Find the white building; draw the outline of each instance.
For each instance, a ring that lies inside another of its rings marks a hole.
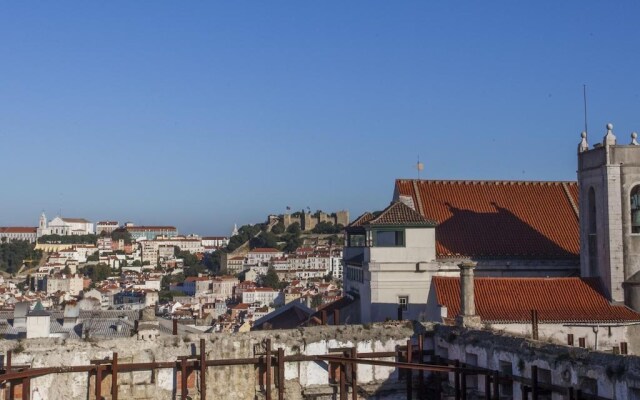
[[[48,222],[44,213],[42,213],[40,218],[39,225],[37,229],[37,236],[40,237],[44,235],[59,235],[63,236],[74,235],[82,235],[93,234],[95,233],[93,223],[83,218],[69,218],[57,216],[55,218]]]
[[[247,265],[259,265],[264,263],[268,263],[272,258],[280,258],[284,256],[283,252],[273,248],[256,248],[249,251],[246,256],[247,262],[246,260]]]
[[[0,242],[4,241],[25,240],[35,244],[37,237],[37,227],[0,227]]]
[[[269,288],[255,288],[251,289],[247,289],[242,292],[242,303],[247,303],[252,304],[258,302],[263,306],[272,304],[277,305],[284,303],[284,296],[282,292]]]

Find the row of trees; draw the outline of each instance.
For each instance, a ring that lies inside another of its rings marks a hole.
[[[94,234],[80,235],[62,235],[52,234],[50,235],[44,235],[38,238],[38,243],[61,244],[91,244],[96,245],[98,236]]]

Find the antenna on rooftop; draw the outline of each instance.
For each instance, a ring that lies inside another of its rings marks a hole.
[[[421,171],[425,170],[424,169],[424,164],[421,162],[420,161],[419,154],[418,156],[416,166],[417,171],[418,175],[418,179],[422,178],[421,177]]]
[[[586,88],[586,84],[583,84],[583,92],[584,112],[584,132],[587,133],[588,133],[587,124],[587,101]]]

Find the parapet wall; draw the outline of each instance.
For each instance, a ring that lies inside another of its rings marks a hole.
[[[404,322],[391,322],[371,325],[323,326],[296,329],[228,334],[162,336],[150,342],[133,338],[96,341],[50,339],[0,340],[0,351],[3,365],[7,366],[6,351],[13,350],[11,365],[15,368],[26,365],[36,368],[65,366],[65,370],[30,379],[30,399],[96,399],[95,372],[71,372],[72,367],[94,365],[101,360],[106,360],[100,392],[105,399],[111,399],[111,377],[109,367],[114,352],[118,352],[118,368],[137,363],[153,363],[154,367],[142,367],[131,373],[119,368],[117,391],[119,399],[156,400],[181,398],[182,382],[180,357],[190,356],[193,363],[197,362],[202,339],[205,345],[205,360],[216,360],[216,365],[208,364],[205,377],[207,399],[265,399],[265,363],[250,360],[264,359],[266,340],[270,340],[272,350],[282,349],[285,368],[272,367],[270,375],[272,399],[279,398],[279,375],[283,374],[285,385],[282,398],[289,400],[315,399],[320,400],[336,398],[336,385],[330,385],[331,376],[337,372],[326,362],[315,357],[354,348],[359,353],[379,353],[368,357],[380,360],[395,361],[395,353],[413,337],[414,344],[418,334],[423,334],[426,359],[429,363],[440,362],[451,365],[458,361],[465,367],[476,367],[497,372],[508,381],[500,384],[501,394],[520,399],[526,386],[532,384],[534,367],[539,385],[552,385],[557,389],[551,398],[560,399],[570,388],[607,399],[640,399],[640,357],[618,355],[501,334],[489,331],[469,330],[444,325]],[[357,379],[360,398],[386,400],[407,398],[404,384],[398,381],[398,371],[395,367],[359,364],[357,368]],[[194,367],[185,374],[189,399],[201,399],[199,369]],[[468,375],[465,380],[468,393],[483,393],[488,389],[482,376]],[[437,392],[451,393],[453,373],[447,378]],[[248,360],[242,365],[217,365],[219,360]],[[15,398],[20,398],[23,387],[18,380],[14,394]],[[7,399],[7,390],[0,390],[0,399]],[[435,382],[427,372],[425,385]]]
[[[290,330],[251,332],[247,333],[170,336],[160,336],[156,341],[139,341],[134,338],[93,341],[50,339],[35,339],[18,341],[0,340],[0,349],[5,366],[7,350],[13,350],[12,365],[29,365],[33,368],[64,366],[85,366],[100,360],[110,360],[114,352],[118,352],[118,366],[131,363],[174,362],[181,356],[196,356],[201,338],[206,340],[206,360],[257,358],[256,349],[261,349],[265,339],[269,338],[273,349],[282,348],[285,355],[327,355],[330,348],[356,347],[358,352],[393,352],[398,345],[403,345],[414,333],[411,323],[389,323],[363,326],[322,326]],[[179,362],[174,367],[118,373],[118,398],[123,399],[172,399],[180,397],[181,384]],[[251,399],[262,398],[260,375],[265,372],[255,365],[244,365],[207,367],[206,388],[207,399]],[[31,399],[95,399],[95,376],[87,372],[65,372],[33,378],[30,383]],[[328,365],[317,361],[286,362],[284,372],[286,390],[285,399],[303,399],[313,393],[320,399],[334,390],[329,384]],[[394,368],[375,366],[360,366],[358,372],[358,382],[375,388],[383,386],[396,373]],[[199,372],[193,371],[187,375],[188,395],[193,399],[199,399]],[[101,388],[102,395],[110,399],[111,377],[105,370]],[[276,399],[277,388],[272,380],[273,394]],[[381,395],[370,398],[395,398]]]

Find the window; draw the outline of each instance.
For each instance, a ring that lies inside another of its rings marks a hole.
[[[501,375],[511,377],[512,375],[512,363],[508,361],[504,361],[500,360],[499,363],[499,371]],[[504,395],[509,397],[513,395],[513,382],[500,382],[500,393]]]
[[[403,311],[407,311],[409,302],[408,300],[408,296],[399,296],[398,299],[398,304],[401,310]]]
[[[348,247],[364,247],[365,245],[365,234],[349,234],[348,237]]]
[[[631,190],[630,195],[631,224],[632,233],[640,233],[640,184]]]
[[[382,247],[395,247],[404,246],[404,230],[398,230],[396,231],[375,231],[375,246]]]

